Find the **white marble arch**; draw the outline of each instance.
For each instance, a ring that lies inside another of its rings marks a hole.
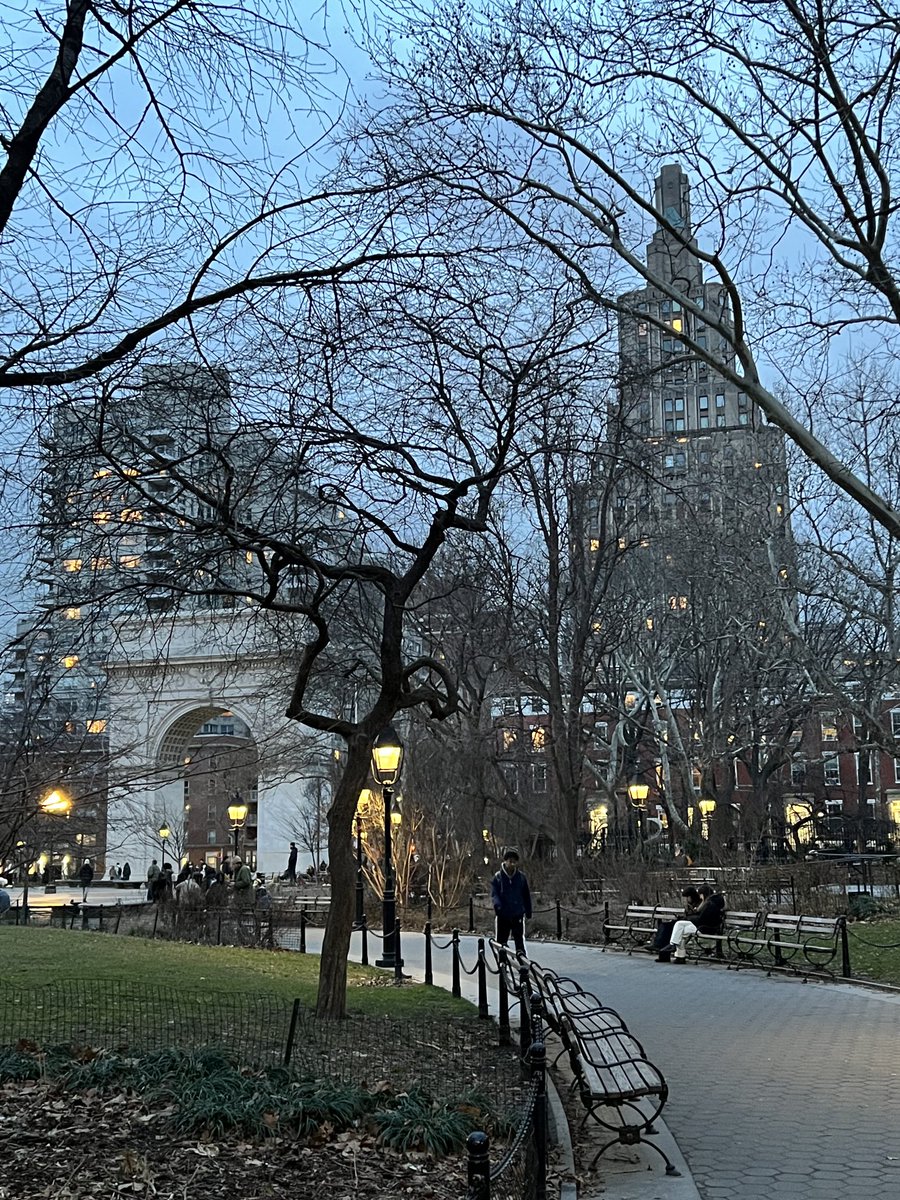
[[[248,727],[258,756],[258,869],[269,873],[285,870],[291,815],[327,772],[331,744],[284,717],[293,676],[291,659],[263,635],[256,612],[185,615],[154,623],[133,620],[117,622],[115,643],[106,658],[110,779],[107,830],[107,860],[131,864],[133,877],[143,878],[152,858],[160,858],[159,826],[181,821],[183,812],[183,765],[187,744],[206,721],[230,711]]]

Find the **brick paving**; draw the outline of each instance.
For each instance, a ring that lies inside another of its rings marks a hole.
[[[668,1079],[671,1095],[663,1117],[686,1159],[702,1200],[871,1200],[900,1196],[900,1137],[897,1132],[900,1089],[900,997],[842,984],[812,983],[750,970],[736,972],[712,965],[658,965],[648,956],[535,942],[529,947],[536,960],[574,978],[619,1011]],[[423,938],[410,934],[403,942],[406,970],[420,976]],[[449,972],[449,956],[435,954],[435,972]],[[473,939],[464,938],[465,962],[474,962]],[[666,1195],[664,1179],[655,1179],[652,1195]]]

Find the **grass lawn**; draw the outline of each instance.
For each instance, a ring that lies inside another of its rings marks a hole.
[[[900,986],[900,919],[848,923],[848,934],[851,970],[854,976]]]
[[[61,981],[124,981],[138,985],[183,987],[192,991],[275,996],[289,1000],[298,998],[306,1009],[315,1005],[320,957],[288,951],[271,951],[212,946],[44,928],[28,928],[0,925],[0,983],[26,988]],[[386,972],[348,964],[348,1008],[353,1013],[399,1017],[462,1017],[474,1015],[473,1005],[454,998],[440,988],[411,985],[397,988],[383,985]]]

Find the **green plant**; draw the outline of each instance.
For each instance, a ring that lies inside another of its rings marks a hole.
[[[5,1083],[39,1079],[42,1073],[42,1066],[40,1060],[33,1053],[11,1048],[0,1048],[0,1084]]]
[[[463,1146],[467,1136],[479,1122],[474,1119],[476,1110],[462,1108],[457,1104],[435,1101],[426,1093],[416,1089],[400,1097],[395,1107],[375,1113],[375,1122],[379,1130],[378,1142],[400,1152],[419,1150],[436,1157],[441,1157]]]

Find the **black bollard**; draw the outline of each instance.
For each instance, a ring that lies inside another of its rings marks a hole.
[[[282,1065],[286,1068],[290,1065],[298,1020],[300,1007],[300,1000],[294,998]]]
[[[841,948],[842,962],[841,973],[844,978],[851,978],[852,976],[846,919],[841,919]]]
[[[394,977],[395,983],[401,982],[403,978],[402,968],[403,962],[401,951],[401,923],[399,919],[395,919],[394,930]]]
[[[452,934],[452,995],[456,998],[461,998],[460,961],[460,957],[459,944],[460,934],[458,929],[453,929]]]
[[[535,1200],[546,1200],[547,1190],[548,1119],[546,1085],[546,1050],[543,1042],[538,1041],[531,1045],[529,1054],[532,1076],[537,1085],[533,1123],[533,1133],[535,1152],[535,1165],[534,1196]]]
[[[369,963],[368,940],[367,918],[364,912],[361,927],[361,964],[367,966]]]
[[[432,897],[429,891],[427,898],[427,912],[426,919],[429,926],[432,922],[433,918],[433,910]]]
[[[511,1036],[509,1014],[509,993],[506,975],[506,952],[504,948],[501,952],[500,970],[498,976],[498,1004],[499,1008],[498,1019],[499,1042],[500,1046],[507,1046],[511,1044]]]
[[[468,1195],[474,1200],[490,1200],[490,1145],[488,1135],[483,1132],[477,1131],[470,1134],[467,1139],[467,1173]]]
[[[562,921],[561,902],[557,897],[555,905],[556,909],[556,932],[557,940],[562,940]]]
[[[604,913],[603,920],[603,932],[604,944],[608,944],[610,940],[608,928],[609,920],[609,905],[608,901],[604,901],[603,909]]]
[[[306,939],[306,929],[307,921],[305,909],[301,909],[300,916],[300,939],[299,952],[305,954],[307,950]]]
[[[487,990],[487,970],[485,954],[485,938],[478,938],[477,978],[478,996],[478,1019],[489,1019],[488,997]]]
[[[425,956],[424,979],[425,985],[432,986],[434,981],[433,976],[432,943],[432,929],[430,919],[426,924],[424,929],[425,943]]]
[[[470,894],[469,901],[469,909],[468,932],[475,932],[474,904],[474,896]]]

